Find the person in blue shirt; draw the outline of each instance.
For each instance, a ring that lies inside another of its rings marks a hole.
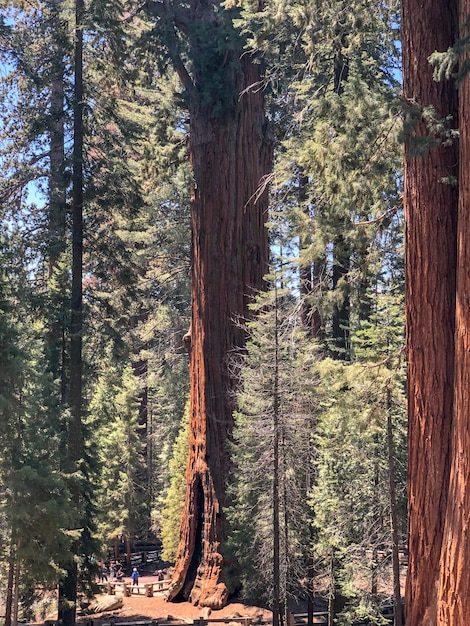
[[[138,585],[139,573],[136,567],[134,567],[131,575],[133,583],[132,581],[132,585],[134,586],[136,586]]]

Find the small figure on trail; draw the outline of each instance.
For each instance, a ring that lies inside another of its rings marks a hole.
[[[104,562],[101,566],[101,572],[100,579],[101,577],[101,582],[107,582],[108,580],[108,569],[105,563]]]
[[[116,572],[116,578],[117,582],[122,582],[123,580],[123,572],[121,568],[121,566],[119,566]]]
[[[113,562],[111,562],[110,567],[110,580],[114,580],[116,576],[116,570],[115,563]]]
[[[138,586],[139,574],[139,573],[136,567],[134,567],[131,575],[132,577],[132,585],[134,586]]]

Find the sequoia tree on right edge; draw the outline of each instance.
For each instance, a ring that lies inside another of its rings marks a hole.
[[[470,607],[470,461],[470,422],[469,418],[470,404],[470,168],[470,80],[467,67],[459,85],[459,185],[457,244],[456,310],[455,319],[455,361],[453,423],[451,443],[451,460],[449,488],[440,567],[438,614],[437,626],[465,626],[469,623]],[[469,35],[470,0],[459,0],[460,43]],[[460,68],[469,60],[468,47],[460,58]]]
[[[443,0],[403,0],[403,30],[404,92],[412,111],[423,113],[408,140],[405,156],[406,274],[407,351],[409,366],[409,567],[406,598],[407,608],[406,622],[414,626],[466,626],[470,613],[470,484],[470,420],[470,246],[470,79],[465,65],[469,57],[464,40],[469,34],[470,0]],[[452,80],[433,81],[429,57],[434,51],[445,52],[452,48],[459,53],[460,72],[458,89]],[[442,120],[450,121],[450,130],[458,122],[460,142],[441,141],[450,137],[436,137],[436,130],[443,130]],[[434,109],[432,123],[426,126],[423,120],[427,114],[429,123],[431,108]],[[413,145],[421,145],[421,154],[413,154]]]
[[[402,33],[404,96],[409,107],[409,134],[405,152],[404,200],[406,235],[406,304],[408,383],[409,445],[408,493],[409,511],[409,566],[406,590],[406,623],[412,626],[435,626],[437,622],[438,586],[443,531],[446,513],[450,465],[450,446],[453,412],[456,245],[458,192],[455,183],[458,159],[457,145],[431,140],[432,129],[425,121],[425,113],[433,109],[436,120],[450,119],[450,124],[456,125],[458,113],[457,91],[453,80],[435,82],[429,56],[435,51],[447,51],[456,42],[458,30],[457,0],[402,0]]]

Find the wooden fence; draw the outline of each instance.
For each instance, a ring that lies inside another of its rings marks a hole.
[[[262,620],[255,618],[240,616],[232,617],[228,616],[223,618],[206,618],[200,617],[192,621],[192,626],[206,626],[228,624],[236,624],[242,626],[266,625],[267,626],[272,624],[272,619]],[[181,620],[174,621],[163,619],[151,619],[139,621],[122,621],[118,618],[113,618],[108,622],[104,623],[100,626],[181,626]],[[306,623],[304,620],[305,614],[289,614],[287,624],[289,626],[298,626]],[[313,612],[313,623],[318,625],[327,624],[328,612]],[[93,626],[93,620],[91,619],[86,621],[86,626]]]
[[[164,579],[151,582],[140,583],[137,585],[133,585],[132,582],[122,581],[116,581],[114,580],[106,582],[100,584],[100,587],[110,595],[115,595],[117,590],[119,592],[124,596],[129,597],[135,594],[140,595],[141,593],[147,597],[152,597],[157,593],[162,593],[168,590],[171,580],[169,579]]]

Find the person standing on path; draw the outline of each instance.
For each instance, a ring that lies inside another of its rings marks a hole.
[[[134,567],[131,575],[132,577],[132,585],[134,586],[138,586],[139,574],[139,573],[136,567]]]

